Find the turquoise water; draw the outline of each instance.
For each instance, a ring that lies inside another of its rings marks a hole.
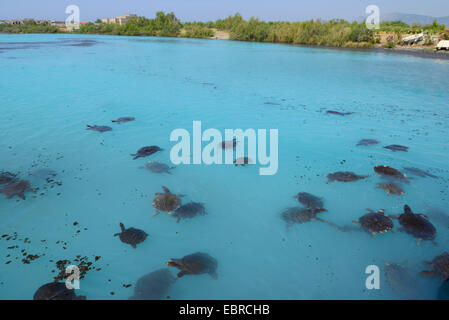
[[[437,209],[448,215],[449,143],[449,62],[408,56],[267,44],[203,40],[66,35],[0,35],[0,169],[18,174],[40,190],[26,193],[26,200],[8,199],[0,193],[0,233],[18,237],[0,239],[0,299],[31,299],[37,287],[53,280],[56,261],[85,255],[98,270],[90,270],[82,281],[79,293],[90,299],[126,299],[133,294],[133,286],[126,288],[122,284],[135,284],[138,278],[164,266],[168,260],[199,251],[208,253],[218,260],[217,281],[207,275],[185,276],[174,284],[169,293],[171,299],[403,299],[385,280],[382,269],[386,260],[399,263],[415,275],[420,286],[419,296],[428,300],[436,297],[441,280],[418,275],[426,267],[421,263],[447,250],[449,241],[448,225],[434,223],[437,229],[436,246],[429,241],[416,246],[416,239],[404,233],[388,233],[373,237],[363,232],[343,233],[319,222],[295,225],[288,232],[279,215],[285,208],[300,205],[293,197],[302,190],[322,197],[327,211],[320,216],[338,225],[346,225],[366,213],[365,208],[384,209],[390,214],[399,214],[406,203],[416,212],[428,213]],[[138,168],[150,160],[170,163],[170,133],[179,127],[191,131],[194,120],[201,121],[203,128],[279,129],[279,170],[275,176],[259,176],[258,165],[237,168],[231,165],[180,165],[169,174],[156,174]],[[183,202],[204,202],[208,215],[179,222],[164,212],[153,218],[152,200],[163,184],[175,193],[185,194]],[[396,168],[417,167],[435,174],[439,179],[417,177],[403,186],[405,195],[390,196],[374,186],[382,180],[372,172],[375,165],[389,165]],[[146,231],[150,236],[135,249],[115,237],[120,223]],[[326,174],[337,171],[349,171],[369,175],[367,179],[349,183],[327,183]],[[373,264],[381,268],[380,290],[367,290],[365,268]],[[164,151],[133,161],[129,154],[146,145],[159,145]],[[40,169],[51,169],[58,175],[47,181],[32,173]],[[102,133],[86,130],[86,125],[110,125],[114,131]],[[381,148],[392,143],[409,146],[409,152],[394,152]],[[378,139],[381,144],[368,147],[355,147],[361,138]],[[137,121],[114,125],[109,120],[132,115]],[[22,262],[23,251],[41,256],[28,264]],[[356,113],[344,117],[326,114],[326,110],[351,111]]]

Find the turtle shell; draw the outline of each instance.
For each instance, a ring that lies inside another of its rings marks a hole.
[[[155,173],[162,173],[166,172],[169,173],[169,171],[171,168],[167,165],[163,163],[155,161],[156,162],[149,162],[145,164],[145,168]]]
[[[134,295],[129,299],[136,300],[161,300],[166,296],[176,279],[171,273],[168,269],[164,268],[152,272],[139,278],[134,288]]]
[[[173,217],[176,217],[178,222],[182,219],[188,218],[192,218],[196,216],[199,216],[206,215],[205,208],[203,203],[190,202],[180,207],[173,213]]]
[[[301,192],[297,194],[295,198],[302,204],[307,208],[313,209],[322,208],[324,207],[322,199],[309,193],[305,192]]]
[[[449,278],[449,254],[448,252],[444,252],[444,253],[434,258],[434,259],[431,264],[431,266],[434,272],[440,276],[441,276],[442,280],[448,280]]]
[[[73,289],[69,290],[64,283],[60,282],[52,282],[43,285],[36,291],[33,297],[34,300],[82,300],[86,298],[83,296],[79,296],[77,297]]]
[[[122,232],[120,233],[115,234],[115,236],[119,236],[120,240],[124,243],[129,244],[134,248],[136,248],[136,245],[140,243],[144,242],[148,235],[147,233],[142,230],[134,228],[130,228],[126,229],[122,223],[120,225],[122,229]]]
[[[180,197],[176,195],[168,192],[169,193],[157,194],[156,193],[156,197],[153,202],[153,207],[161,211],[169,212],[173,211],[177,209],[181,206],[181,202]]]
[[[382,233],[388,232],[393,229],[394,224],[391,218],[386,216],[380,212],[370,212],[359,218],[359,222],[362,227],[369,232],[373,234]]]
[[[176,267],[182,271],[176,276],[181,277],[186,274],[195,275],[208,273],[215,279],[217,276],[216,271],[218,264],[217,260],[208,254],[206,253],[199,252],[192,254],[188,255],[180,259],[171,259],[171,261],[167,263],[167,265]]]
[[[404,213],[399,216],[399,221],[401,225],[407,233],[419,239],[426,240],[434,240],[437,233],[435,228],[423,215],[411,213]]]
[[[30,190],[30,183],[26,180],[17,180],[19,181],[14,181],[4,186],[1,190],[2,193],[6,195],[8,199],[13,198],[11,197],[17,196],[22,199],[25,200],[25,194],[24,196],[25,191]]]
[[[353,172],[349,172],[345,171],[346,172],[337,172],[328,174],[327,179],[332,182],[334,181],[345,182],[350,182],[359,180],[364,179],[367,177],[365,176],[358,175]]]

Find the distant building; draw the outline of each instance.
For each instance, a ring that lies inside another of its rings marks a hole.
[[[126,15],[116,17],[114,18],[107,18],[101,19],[102,23],[107,23],[123,25],[124,24],[129,20],[138,16],[134,14],[124,14]]]

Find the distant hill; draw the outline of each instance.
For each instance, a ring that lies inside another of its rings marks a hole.
[[[401,21],[408,24],[418,23],[422,25],[432,24],[435,19],[438,23],[449,27],[449,16],[441,17],[435,17],[423,15],[414,14],[396,13],[391,13],[389,14],[381,15],[381,22]],[[367,17],[359,17],[355,19],[358,22],[363,22]]]

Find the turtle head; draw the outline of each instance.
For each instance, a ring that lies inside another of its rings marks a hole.
[[[166,262],[166,265],[169,266],[179,268],[181,266],[178,262],[178,260],[174,259],[169,260],[171,261]]]
[[[314,210],[318,213],[323,212],[328,212],[328,210],[323,208],[318,208],[320,209],[316,209]]]
[[[404,204],[404,213],[407,214],[413,214],[413,213],[410,207],[406,204],[405,206]]]

